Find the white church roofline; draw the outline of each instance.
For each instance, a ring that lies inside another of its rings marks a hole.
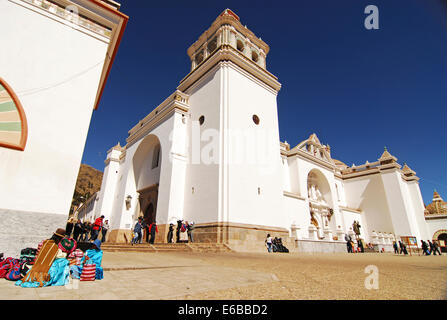
[[[189,109],[188,100],[189,102],[189,96],[186,94],[178,90],[177,90],[172,94],[150,113],[128,132],[129,136],[126,140],[127,143],[126,148],[133,144],[159,124],[163,122],[170,117],[173,112],[180,112],[184,114],[188,113]]]

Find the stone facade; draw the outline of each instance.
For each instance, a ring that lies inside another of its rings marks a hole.
[[[37,248],[38,245],[42,240],[49,239],[58,228],[66,228],[67,216],[63,215],[38,213],[34,212],[28,212],[4,209],[0,209],[0,253],[4,253],[4,257],[10,257],[19,258],[21,250],[28,247]]]

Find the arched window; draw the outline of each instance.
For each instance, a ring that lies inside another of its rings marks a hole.
[[[251,57],[253,61],[257,63],[259,61],[259,57],[257,52],[256,51],[252,51],[252,57]]]
[[[211,54],[212,53],[216,50],[217,46],[217,39],[215,36],[208,44],[207,49],[208,47],[208,52]]]
[[[237,49],[241,52],[245,51],[244,50],[244,45],[241,39],[240,41],[238,38],[237,43]]]
[[[4,147],[23,151],[26,145],[28,129],[25,113],[21,104],[17,96],[10,86],[0,77],[0,147]]]
[[[196,64],[198,65],[203,61],[204,57],[204,55],[203,50],[201,51],[200,52],[196,54],[195,59]]]

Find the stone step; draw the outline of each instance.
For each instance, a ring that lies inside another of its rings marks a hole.
[[[199,252],[212,252],[216,253],[223,252],[229,252],[233,250],[225,244],[217,243],[161,243],[149,244],[145,243],[133,245],[124,243],[104,243],[102,246],[102,250],[112,252],[124,251],[133,252],[186,252],[190,251]]]

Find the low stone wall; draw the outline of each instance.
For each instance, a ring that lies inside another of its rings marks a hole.
[[[300,239],[302,240],[295,240],[295,246],[294,251],[299,252],[304,252],[309,253],[313,252],[326,253],[330,253],[347,252],[347,247],[346,242],[338,241],[311,240]]]
[[[49,239],[58,228],[62,228],[65,229],[68,216],[68,214],[54,214],[20,211],[5,209],[0,209],[0,253],[4,253],[4,257],[12,257],[19,258],[21,250],[27,247],[37,248],[38,244],[45,239]]]

